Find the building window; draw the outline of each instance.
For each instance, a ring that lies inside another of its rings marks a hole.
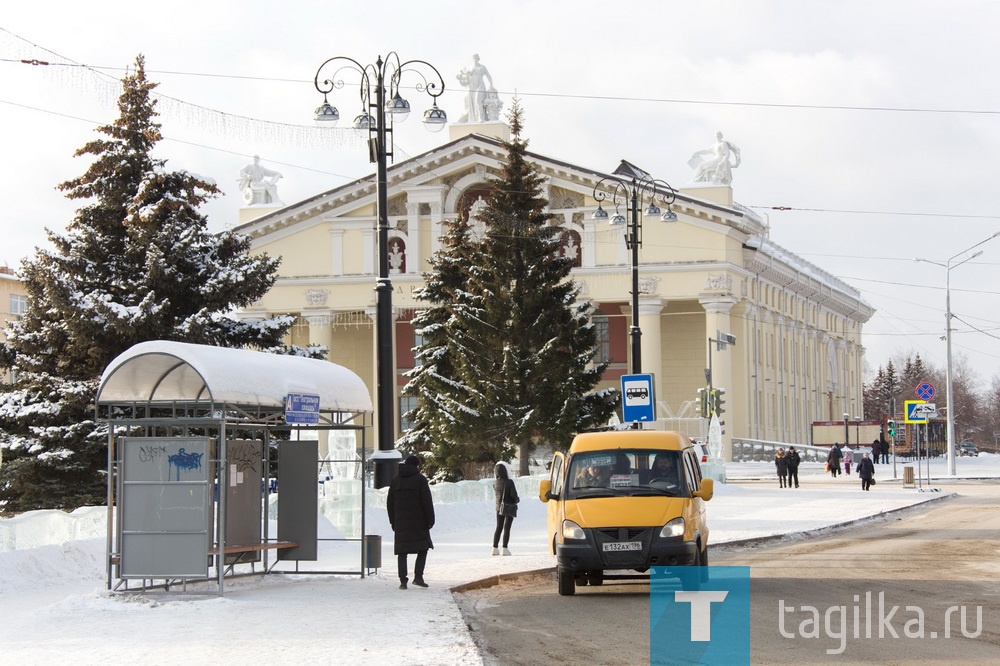
[[[610,335],[608,317],[599,310],[596,310],[592,318],[596,337],[596,345],[594,362],[598,364],[611,361],[611,354]]]
[[[417,353],[424,345],[424,338],[421,334],[414,332],[414,340],[413,351],[414,349],[413,359],[414,367],[418,367],[423,365],[423,360]]]
[[[399,410],[400,418],[399,427],[401,433],[411,430],[414,426],[413,422],[407,418],[408,413],[415,409],[417,406],[417,397],[404,396],[399,398]]]
[[[10,313],[18,317],[19,318],[25,314],[27,310],[27,300],[26,296],[17,294],[10,294]]]

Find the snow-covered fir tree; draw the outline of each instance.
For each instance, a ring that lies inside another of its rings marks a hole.
[[[219,192],[213,183],[185,171],[166,171],[164,161],[151,155],[161,136],[151,92],[156,84],[146,80],[143,56],[137,58],[135,72],[124,78],[117,120],[96,130],[103,135],[75,152],[93,159],[83,176],[59,185],[68,198],[85,200],[64,234],[47,231],[54,250],[41,250],[23,263],[21,274],[27,295],[27,313],[9,327],[0,362],[14,371],[14,383],[0,394],[0,445],[4,457],[0,473],[0,510],[11,511],[103,504],[106,496],[106,427],[95,421],[94,400],[101,373],[115,357],[138,342],[159,339],[232,347],[278,348],[292,321],[289,316],[248,323],[227,316],[233,309],[247,306],[264,295],[274,282],[278,261],[265,255],[250,256],[250,239],[234,233],[211,234],[198,207]]]
[[[512,139],[504,144],[508,154],[500,178],[491,179],[491,192],[477,219],[486,227],[482,240],[468,244],[467,257],[451,264],[438,257],[425,297],[432,304],[418,333],[425,336],[425,347],[417,353],[422,361],[444,359],[448,371],[436,370],[435,383],[418,384],[430,373],[417,371],[408,390],[420,396],[423,440],[450,448],[447,467],[455,469],[456,460],[484,463],[508,458],[516,451],[520,460],[519,474],[528,474],[529,456],[537,442],[565,448],[577,431],[606,423],[618,399],[617,390],[595,390],[607,364],[595,364],[596,333],[590,321],[591,303],[578,301],[579,289],[570,278],[573,261],[562,255],[559,228],[551,224],[542,192],[543,179],[527,158],[520,105],[515,102],[510,115]],[[429,411],[443,409],[437,417]]]
[[[409,380],[402,393],[417,398],[417,406],[406,415],[413,426],[399,440],[398,445],[406,453],[428,452],[425,471],[436,479],[444,481],[457,481],[467,476],[468,465],[498,460],[502,451],[486,449],[490,443],[481,442],[462,427],[465,420],[462,416],[468,392],[456,373],[449,348],[450,336],[456,322],[452,313],[468,300],[466,290],[469,267],[473,259],[469,219],[461,218],[447,224],[440,248],[430,260],[431,270],[425,276],[425,283],[415,296],[430,305],[414,318],[413,323],[422,343],[414,350],[417,366],[406,374]]]

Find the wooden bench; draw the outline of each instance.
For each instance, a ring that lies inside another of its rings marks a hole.
[[[237,554],[242,554],[267,550],[294,548],[300,546],[299,542],[276,541],[256,544],[236,545],[229,545],[224,548],[224,555]],[[210,555],[219,555],[219,549],[217,544],[207,553]],[[111,563],[116,564],[120,563],[120,556],[116,555],[111,557]],[[232,563],[233,564],[239,563],[239,558]]]
[[[293,548],[301,546],[298,542],[276,541],[256,544],[238,545],[229,545],[224,548],[224,554],[229,555],[229,554],[257,552],[267,550]],[[217,543],[213,549],[208,552],[212,555],[219,555],[219,549]]]

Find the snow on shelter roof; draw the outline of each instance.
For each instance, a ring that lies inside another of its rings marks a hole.
[[[98,404],[129,402],[210,402],[215,404],[246,405],[283,408],[288,393],[319,394],[321,411],[345,412],[372,411],[371,396],[361,378],[347,368],[325,361],[301,357],[168,341],[150,341],[137,344],[121,354],[109,364],[102,375],[97,397]]]

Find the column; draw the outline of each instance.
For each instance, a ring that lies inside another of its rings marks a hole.
[[[302,312],[302,316],[308,324],[310,345],[322,345],[329,349],[332,345],[331,311],[327,309],[309,309]],[[326,459],[329,453],[328,430],[321,429],[316,431],[318,442],[319,455],[320,459]]]
[[[663,383],[664,371],[663,373],[661,322],[661,314],[667,302],[659,298],[640,298],[638,303],[639,311],[639,324],[642,335],[640,339],[642,368],[643,373],[654,373],[654,392],[657,400],[664,400]]]
[[[420,217],[419,212],[420,204],[415,202],[407,202],[407,233],[405,259],[406,269],[406,273],[411,274],[420,274],[423,269],[421,261],[421,255],[419,247],[420,233]]]
[[[700,298],[699,302],[705,310],[706,329],[705,327],[706,369],[708,365],[708,353],[712,353],[713,387],[726,389],[726,406],[729,411],[723,418],[727,422],[726,433],[722,436],[723,458],[727,461],[732,461],[732,432],[737,420],[732,410],[736,409],[737,401],[735,397],[736,391],[733,384],[732,355],[729,350],[717,352],[708,350],[708,338],[716,338],[717,332],[730,333],[732,329],[730,312],[737,301],[735,296],[720,295]]]
[[[342,276],[344,273],[343,262],[344,264],[344,229],[339,228],[335,229],[331,229],[331,276]]]

